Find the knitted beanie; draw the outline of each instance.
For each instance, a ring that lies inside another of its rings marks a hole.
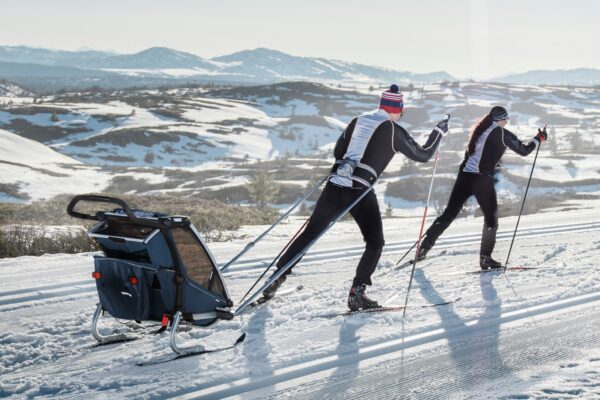
[[[490,111],[489,115],[490,114],[494,122],[495,121],[499,121],[508,119],[508,114],[505,108],[504,108],[500,106],[494,106]]]
[[[381,94],[380,103],[379,108],[382,109],[391,114],[397,114],[402,113],[403,109],[403,94],[399,92],[399,88],[396,84],[392,84],[389,90],[387,90]]]

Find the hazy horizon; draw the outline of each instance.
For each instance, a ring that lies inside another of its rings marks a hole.
[[[533,70],[553,70],[583,68],[600,68],[600,55],[594,51],[600,27],[595,21],[600,12],[600,3],[592,0],[578,0],[571,2],[532,0],[458,0],[449,4],[441,0],[417,2],[381,0],[365,4],[357,0],[334,0],[324,3],[308,0],[301,4],[262,0],[248,2],[233,0],[219,2],[178,0],[166,4],[156,0],[119,2],[112,0],[77,8],[78,2],[59,0],[49,3],[38,0],[23,1],[5,0],[2,12],[4,17],[0,33],[4,45],[37,47],[73,51],[85,49],[123,53],[135,53],[150,47],[166,47],[194,54],[203,58],[210,58],[261,47],[280,51],[297,56],[333,59],[411,72],[423,73],[443,70],[460,79],[486,79]]]
[[[117,55],[122,55],[135,54],[153,48],[168,48],[165,46],[153,46],[142,48],[129,52],[122,52],[112,49],[99,49],[85,46],[75,49],[68,49],[22,44],[17,45],[11,44],[0,44],[0,46],[15,47],[19,47],[19,46],[46,50],[59,51],[79,52],[88,51],[96,51],[110,53]],[[524,70],[519,70],[511,71],[498,75],[485,78],[477,78],[483,80],[497,78],[501,78],[508,75],[524,73],[537,70],[546,70],[550,71],[555,70],[594,69],[600,69],[600,68],[588,67],[582,66],[584,67],[561,68],[552,69],[548,68],[544,69],[540,68]],[[270,50],[282,52],[293,56],[311,58],[326,58],[328,57],[314,57],[310,55],[303,55],[293,54],[280,49],[271,49]],[[214,57],[218,57],[243,51],[254,50],[265,47],[259,46],[254,48],[241,49],[235,52],[215,55]],[[169,49],[188,53],[207,59],[214,58],[212,57],[204,57],[200,54],[193,53],[172,47],[168,47]],[[444,71],[442,68],[438,70],[421,71],[407,70],[402,71],[417,73],[430,73]],[[365,65],[384,68],[387,66],[372,64],[363,64]],[[328,58],[331,60],[348,62],[348,60]],[[472,79],[469,77],[459,77],[452,75],[458,79]]]

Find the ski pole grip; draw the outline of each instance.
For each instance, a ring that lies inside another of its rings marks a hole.
[[[78,195],[74,196],[68,205],[67,210],[68,215],[77,218],[91,220],[99,220],[99,217],[96,215],[92,215],[78,212],[74,210],[75,206],[80,202],[85,202],[108,203],[115,204],[121,207],[125,212],[130,219],[134,221],[139,220],[135,216],[126,202],[120,199],[106,196],[84,194],[86,195]]]

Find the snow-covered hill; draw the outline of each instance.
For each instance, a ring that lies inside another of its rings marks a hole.
[[[24,137],[39,141],[59,152],[95,168],[101,168],[110,181],[118,180],[119,186],[112,185],[113,190],[157,193],[171,191],[190,196],[215,197],[227,201],[242,202],[249,201],[246,183],[262,162],[262,170],[277,174],[277,182],[286,186],[276,204],[287,205],[301,193],[309,181],[326,172],[331,160],[331,150],[341,131],[354,116],[373,108],[378,102],[378,91],[368,87],[346,88],[297,82],[262,86],[201,89],[144,90],[123,92],[80,93],[44,98],[32,105],[32,99],[0,108],[0,127]],[[548,123],[550,140],[544,144],[538,158],[531,195],[541,197],[535,204],[543,208],[574,196],[595,195],[600,189],[600,174],[597,167],[600,144],[600,114],[596,111],[600,95],[596,89],[537,86],[465,83],[404,86],[406,110],[401,122],[421,142],[440,117],[448,111],[451,115],[451,130],[442,147],[433,202],[441,207],[445,201],[464,151],[471,125],[493,105],[502,104],[509,108],[511,120],[507,128],[526,141],[535,134],[538,127]],[[382,203],[409,213],[418,212],[426,195],[423,177],[430,174],[431,163],[419,164],[409,163],[404,156],[396,156],[377,188]],[[498,191],[502,203],[510,204],[519,200],[531,167],[532,157],[524,158],[507,151],[499,174]],[[0,182],[37,199],[42,191],[9,175],[2,175]],[[98,190],[108,187],[107,178],[101,178]],[[73,186],[58,186],[56,191],[69,189]]]
[[[417,265],[406,319],[399,313],[371,314],[325,319],[317,316],[344,310],[348,288],[363,246],[358,230],[352,221],[338,223],[319,243],[288,278],[282,289],[303,285],[304,289],[281,297],[236,319],[180,333],[185,344],[201,343],[210,348],[231,344],[243,331],[248,335],[244,343],[229,351],[192,357],[153,366],[139,367],[135,363],[170,355],[168,334],[146,335],[136,341],[95,348],[90,332],[91,317],[98,299],[92,277],[92,254],[43,256],[0,260],[0,396],[4,398],[109,398],[254,399],[277,398],[314,399],[384,398],[539,399],[600,398],[600,373],[600,277],[597,266],[600,250],[598,214],[599,201],[572,202],[570,211],[550,210],[523,218],[510,263],[538,269],[505,274],[467,274],[476,268],[482,218],[458,218],[426,259]],[[418,235],[419,218],[385,219],[386,247],[368,295],[380,301],[403,304],[410,270],[393,270],[393,265]],[[228,272],[226,282],[236,304],[265,266],[303,221],[298,219],[285,224],[250,252],[240,267]],[[517,218],[502,218],[495,255],[504,261]],[[245,243],[212,243],[211,248],[222,264],[241,249]],[[455,305],[419,309],[424,304],[462,297]],[[104,321],[104,332],[127,330],[121,321]],[[262,228],[245,227],[243,232],[254,237]]]
[[[26,90],[16,85],[9,82],[4,81],[0,81],[0,99],[3,100],[7,98],[22,97],[30,97],[33,95]]]
[[[0,201],[36,200],[42,198],[50,198],[61,193],[75,193],[81,191],[93,192],[102,190],[110,179],[110,175],[99,171],[99,168],[87,166],[80,162],[57,152],[45,145],[4,130],[0,130],[0,168],[2,175],[0,186],[4,189],[0,195]]]

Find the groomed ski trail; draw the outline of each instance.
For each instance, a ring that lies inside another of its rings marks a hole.
[[[96,285],[90,277],[94,267],[88,257],[80,254],[82,260],[75,266],[71,265],[59,272],[64,275],[64,272],[73,270],[75,275],[81,276],[81,263],[89,264],[89,274],[83,274],[84,279],[54,283],[38,286],[40,280],[36,279],[29,280],[35,285],[22,287],[14,290],[0,290],[0,312],[11,311],[23,307],[30,307],[36,303],[55,298],[59,301],[69,295],[77,296],[96,297]],[[302,265],[314,265],[333,260],[337,261],[356,258],[361,256],[365,246],[361,246],[340,247],[312,252],[306,255],[302,260]],[[522,239],[550,235],[557,235],[563,233],[593,231],[600,230],[600,222],[556,225],[524,229],[516,237]],[[466,235],[456,235],[440,238],[429,258],[418,263],[418,267],[425,266],[437,257],[436,252],[455,247],[479,244],[481,234],[475,233]],[[225,275],[230,277],[244,271],[259,271],[270,263],[269,257],[261,259],[253,259],[240,263],[240,267],[232,266]],[[392,258],[393,255],[402,253],[412,246],[413,242],[409,241],[386,243],[382,258]],[[498,232],[497,242],[509,241],[512,237],[512,230]],[[376,270],[375,277],[379,274],[384,275],[395,272],[393,267],[385,270]],[[43,280],[53,275],[53,271],[45,271]],[[32,257],[22,257],[17,260],[24,262]]]
[[[539,266],[536,270],[503,278],[495,275],[435,276],[449,265],[470,270],[479,245],[479,235],[451,235],[448,244],[440,241],[434,250],[462,246],[417,264],[413,299],[415,305],[462,297],[459,304],[422,310],[409,310],[406,320],[397,315],[362,315],[347,319],[335,319],[316,324],[312,321],[295,319],[343,307],[354,266],[340,255],[340,246],[319,250],[318,258],[295,270],[286,284],[292,287],[303,284],[305,289],[263,306],[239,319],[183,333],[183,340],[200,340],[208,348],[231,344],[244,330],[249,336],[243,344],[230,351],[178,360],[159,366],[148,366],[132,375],[134,363],[169,353],[167,336],[148,336],[136,341],[94,349],[86,348],[95,342],[88,331],[97,297],[92,279],[90,255],[29,257],[0,261],[0,315],[4,315],[0,337],[3,359],[0,365],[0,397],[115,397],[148,398],[180,396],[187,398],[232,396],[236,398],[292,397],[297,398],[418,397],[411,388],[451,398],[483,398],[481,389],[494,398],[507,394],[501,389],[516,383],[514,396],[530,393],[535,371],[543,374],[564,364],[594,365],[599,343],[587,336],[598,319],[600,275],[597,265],[600,243],[597,238],[598,222],[536,227],[523,230],[523,239],[513,258],[518,264]],[[368,293],[380,300],[405,290],[406,272],[377,280]],[[234,300],[257,276],[249,269],[245,275],[238,271],[229,276]],[[482,375],[469,376],[470,365],[483,365],[468,354],[479,354],[491,371],[484,385]],[[556,332],[577,345],[571,349],[560,349]],[[458,380],[438,387],[436,373]],[[89,291],[68,294],[74,283]],[[578,350],[579,342],[588,347],[587,359]],[[523,345],[521,339],[536,336],[539,340]],[[391,256],[378,272],[390,269]],[[521,355],[512,352],[530,350],[534,355]],[[399,253],[413,244],[407,239]],[[538,336],[547,329],[549,338]],[[503,251],[500,239],[497,249]],[[550,391],[556,387],[542,387]]]

